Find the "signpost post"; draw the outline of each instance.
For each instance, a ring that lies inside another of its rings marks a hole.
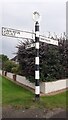
[[[40,77],[39,74],[39,21],[40,17],[39,19],[40,16],[38,12],[34,12],[33,14],[33,18],[35,22],[35,47],[36,51],[35,62],[35,100],[39,100],[40,96],[40,91],[39,78]]]
[[[30,43],[24,47],[26,48],[24,49],[29,49],[33,47],[35,47],[36,51],[35,62],[35,100],[39,100],[40,96],[40,91],[39,78],[40,78],[39,73],[39,42],[45,42],[45,43],[54,45],[58,46],[58,40],[55,40],[50,38],[46,38],[46,37],[39,34],[39,24],[40,16],[38,12],[34,12],[33,15],[33,19],[35,23],[35,33],[24,31],[22,31],[14,29],[2,27],[2,35],[4,36],[16,38],[20,38],[32,40],[34,41],[34,43]]]

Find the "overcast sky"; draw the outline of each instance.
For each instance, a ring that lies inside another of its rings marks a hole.
[[[1,6],[0,15],[2,19],[2,23],[0,23],[0,27],[5,26],[3,27],[7,27],[23,30],[30,31],[34,30],[34,23],[32,18],[32,14],[34,11],[38,11],[40,14],[41,16],[40,27],[41,25],[40,29],[40,33],[43,34],[44,34],[49,31],[52,32],[57,32],[55,33],[59,34],[66,31],[66,1],[68,0],[2,0],[1,2]],[[14,47],[18,44],[19,39],[14,38],[10,38],[6,37],[0,35],[1,37],[0,36],[0,41],[2,40],[2,45],[1,42],[0,43],[0,53],[4,53],[5,54],[10,58],[12,58],[14,56],[13,53],[18,50]]]

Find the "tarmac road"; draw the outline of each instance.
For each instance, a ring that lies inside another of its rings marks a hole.
[[[59,112],[59,113],[52,116],[50,117],[53,118],[68,118],[68,113],[67,115],[66,111],[61,111],[63,112]]]
[[[52,109],[54,110],[40,109],[35,109],[37,108],[33,109],[17,109],[9,107],[9,108],[4,107],[2,112],[3,118],[66,118],[64,119],[67,120],[66,117],[67,119],[66,110],[60,108]],[[12,119],[10,119],[10,120],[11,120]]]

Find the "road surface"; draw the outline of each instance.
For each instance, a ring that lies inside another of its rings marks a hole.
[[[37,108],[33,109],[18,109],[10,108],[12,107],[6,108],[4,106],[2,114],[3,116],[3,118],[61,118],[65,118],[65,120],[66,120],[66,117],[67,117],[66,114],[66,110],[60,108],[52,109],[54,110],[40,109],[35,109]],[[12,119],[10,119],[10,120],[11,120]]]

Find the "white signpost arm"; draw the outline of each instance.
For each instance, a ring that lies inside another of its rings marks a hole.
[[[32,39],[34,40],[35,38],[35,34],[31,32],[23,31],[10,28],[8,28],[2,27],[2,35],[5,36],[10,37],[19,38]]]
[[[35,41],[35,33],[24,31],[17,30],[15,29],[2,27],[2,35],[4,36],[17,38],[28,39],[30,39]],[[59,46],[58,45],[58,40],[51,39],[41,35],[39,35],[39,40],[40,42],[44,42],[48,44],[51,44]],[[35,44],[31,44],[27,46],[27,48],[34,47],[35,47]]]
[[[41,36],[40,34],[40,40],[38,41],[42,42],[46,42],[45,43],[54,45],[58,46],[58,40],[53,40],[55,39],[48,38],[44,36]]]

